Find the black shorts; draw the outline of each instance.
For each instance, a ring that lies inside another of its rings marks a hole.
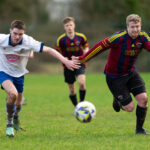
[[[73,71],[72,71],[67,68],[64,69],[64,74],[65,82],[71,84],[73,84],[76,80],[76,76],[77,76],[81,74],[85,74],[85,67],[82,63],[80,69],[76,69]]]
[[[141,93],[146,92],[145,85],[144,81],[143,80],[140,76],[136,71],[133,72],[127,75],[117,78],[110,78],[106,76],[106,80],[109,88],[115,98],[124,106],[129,104],[132,100],[130,93],[131,93],[135,96]]]

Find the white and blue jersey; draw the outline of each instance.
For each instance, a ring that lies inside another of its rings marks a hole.
[[[0,71],[5,73],[13,77],[20,77],[29,72],[28,71],[26,68],[28,60],[29,57],[32,51],[35,52],[42,52],[44,44],[43,42],[36,41],[35,39],[25,34],[24,34],[22,39],[18,45],[14,46],[11,44],[10,35],[11,34],[0,34]]]

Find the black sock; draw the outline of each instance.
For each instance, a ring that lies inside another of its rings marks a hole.
[[[16,110],[14,114],[14,119],[18,119],[19,117],[19,113],[21,109],[21,106],[17,105],[19,106],[16,106]]]
[[[137,121],[136,124],[136,129],[142,129],[145,119],[147,111],[147,108],[143,108],[137,105],[136,112]]]
[[[78,105],[77,104],[77,98],[76,93],[75,95],[71,95],[69,96],[74,106]]]
[[[80,96],[80,102],[83,101],[84,101],[86,92],[86,90],[79,90]]]
[[[11,105],[7,103],[6,105],[7,117],[7,124],[13,124],[13,116],[15,111],[16,105]]]

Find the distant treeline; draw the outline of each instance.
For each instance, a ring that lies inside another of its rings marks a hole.
[[[79,16],[77,16],[75,11],[70,10],[68,13],[69,16],[73,16],[76,20],[76,31],[84,33],[87,37],[91,48],[95,43],[116,31],[126,28],[126,21],[125,23],[126,16],[132,13],[138,13],[142,18],[142,27],[149,35],[150,31],[150,10],[149,12],[150,0],[79,0],[73,2],[77,4],[70,7],[77,7],[78,12]],[[45,44],[55,48],[55,45],[57,37],[64,32],[62,22],[61,24],[61,19],[53,21],[49,16],[48,12],[46,7],[48,3],[55,0],[0,0],[0,32],[7,33],[9,32],[9,26],[11,21],[15,19],[19,19],[24,20],[27,25],[27,34],[32,36],[38,40],[46,42]],[[44,72],[42,65],[47,64],[44,66],[48,66],[47,63],[54,63],[58,62],[53,58],[46,55],[36,55],[36,58],[31,61],[28,66],[30,70],[35,72],[39,72],[40,68]],[[104,66],[109,52],[107,52],[93,59],[91,64],[89,63],[90,68],[92,68],[91,71],[95,70],[96,71],[103,71]],[[141,71],[150,71],[150,58],[148,53],[144,50],[139,59],[137,63],[137,68]],[[37,61],[41,64],[36,67]]]

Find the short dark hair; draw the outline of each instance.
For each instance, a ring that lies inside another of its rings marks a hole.
[[[72,17],[67,17],[65,18],[64,18],[62,22],[64,23],[62,24],[65,24],[71,21],[73,21],[75,24],[75,19]]]
[[[16,29],[26,30],[26,26],[24,22],[20,20],[15,20],[11,22],[11,28],[10,26],[11,29],[18,28]]]

